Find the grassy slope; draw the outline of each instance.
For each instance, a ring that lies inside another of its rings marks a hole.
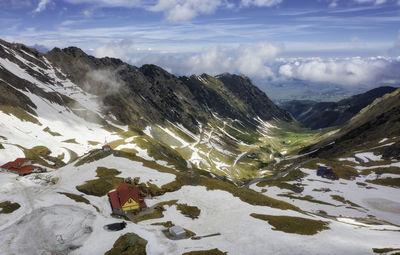
[[[321,231],[329,229],[328,222],[297,217],[283,216],[262,215],[260,214],[251,214],[252,217],[262,220],[266,221],[275,228],[272,230],[282,231],[288,233],[298,234],[303,235],[314,235]]]

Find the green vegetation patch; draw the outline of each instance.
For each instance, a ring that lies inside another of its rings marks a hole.
[[[389,177],[384,179],[366,180],[366,182],[375,184],[380,185],[387,186],[391,187],[398,188],[400,187],[400,178],[393,178]]]
[[[93,150],[86,156],[82,158],[76,163],[75,162],[75,166],[80,166],[84,164],[90,163],[104,158],[114,153],[111,151],[104,151],[100,149],[96,149],[98,150]]]
[[[122,148],[121,151],[134,154],[137,154],[139,152],[135,149],[131,148]]]
[[[85,198],[82,196],[70,193],[60,192],[57,193],[64,195],[73,200],[76,202],[83,203],[90,205],[91,205],[90,201]],[[98,212],[100,211],[98,207],[93,205],[92,205],[96,210]]]
[[[357,204],[345,199],[344,197],[337,195],[331,195],[331,198],[344,204],[347,204],[354,207],[358,207],[360,208],[362,207]]]
[[[296,234],[305,235],[314,235],[321,231],[329,229],[329,223],[322,221],[303,218],[299,217],[283,216],[277,216],[257,214],[254,213],[249,216],[251,216],[258,219],[266,221],[274,227],[273,230]]]
[[[132,233],[128,233],[118,238],[114,244],[112,249],[106,252],[105,255],[145,255],[146,251],[147,241],[136,234]]]
[[[134,217],[134,222],[137,223],[143,221],[149,220],[163,218],[164,216],[162,212],[166,210],[164,208],[160,206],[161,207],[150,208],[152,209],[145,209],[147,210],[140,213],[140,214]]]
[[[242,131],[232,127],[228,125],[225,126],[225,131],[230,135],[238,140],[245,142],[247,144],[254,144],[258,142],[259,142],[259,138],[261,137],[261,134],[255,131],[250,130]]]
[[[214,249],[209,250],[193,251],[184,253],[181,255],[226,255],[227,253],[228,252],[223,252],[216,248]]]
[[[15,211],[20,208],[20,205],[17,203],[13,203],[10,201],[5,201],[0,203],[0,210],[1,208],[0,214],[9,214]]]
[[[116,149],[117,147],[121,145],[125,145],[126,144],[125,139],[119,139],[108,143],[108,144],[112,149]]]
[[[75,187],[77,190],[85,194],[90,195],[98,196],[100,197],[106,195],[110,191],[117,188],[125,179],[118,177],[114,177],[122,172],[115,169],[110,169],[102,167],[98,167],[96,171],[98,179],[86,181],[85,184],[80,185]]]
[[[31,147],[30,151],[35,154],[39,156],[40,156],[44,157],[49,155],[50,154],[51,154],[50,148],[49,150],[47,147],[43,146],[36,146],[32,148]]]
[[[60,192],[57,193],[64,195],[73,200],[77,202],[88,204],[90,204],[89,200],[88,200],[82,196],[70,193]]]
[[[400,248],[373,248],[373,252],[375,253],[382,254],[390,253],[388,252],[400,251]]]
[[[3,145],[3,144],[0,143],[0,149],[5,149]]]
[[[179,190],[182,186],[182,182],[179,177],[179,180],[175,179],[175,180],[169,183],[162,185],[161,188],[156,185],[149,182],[146,183],[148,184],[142,183],[140,183],[139,186],[140,190],[144,192],[144,193],[153,196],[151,197],[160,196],[166,193],[167,192],[173,192]]]
[[[240,188],[231,183],[222,181],[217,179],[207,178],[201,178],[198,185],[204,186],[209,190],[221,190],[226,191],[230,193],[234,196],[237,197],[244,202],[248,203],[252,205],[266,206],[279,209],[286,210],[290,210],[297,211],[303,213],[301,209],[289,203],[269,197],[255,191],[251,189],[245,188]]]
[[[122,157],[133,161],[140,162],[142,163],[144,167],[150,168],[158,171],[172,174],[176,175],[177,173],[177,171],[171,168],[164,166],[161,165],[154,161],[146,160],[131,153],[124,151],[114,151],[109,153],[109,154],[113,154],[116,157]]]
[[[43,131],[48,133],[52,135],[53,136],[63,136],[59,133],[51,131],[49,127],[47,127],[43,129]]]
[[[169,134],[159,127],[154,125],[153,125],[151,129],[151,133],[152,137],[156,140],[164,143],[169,145],[170,146],[174,146],[181,147],[183,144],[178,140],[174,137]]]
[[[62,141],[63,142],[65,143],[78,144],[78,142],[76,142],[75,138],[71,139],[70,139]]]
[[[65,165],[65,164],[61,159],[56,157],[50,156],[51,152],[51,150],[44,146],[36,146],[30,149],[28,149],[23,147],[19,147],[23,150],[26,157],[32,159],[35,163],[48,167],[53,167],[53,165],[48,163],[48,161],[55,163],[58,167],[61,167]]]
[[[385,174],[399,174],[400,176],[400,168],[398,167],[393,167],[381,168],[377,167],[379,168],[369,169],[364,170],[360,173],[363,175],[368,175],[372,173],[374,173],[378,175]]]
[[[277,196],[287,197],[293,199],[301,200],[306,201],[313,203],[324,204],[322,205],[336,206],[333,204],[322,201],[314,199],[311,195],[308,195],[300,197],[301,196],[296,196],[289,194],[280,194]]]
[[[194,206],[190,206],[186,204],[177,204],[177,208],[181,213],[187,217],[191,218],[192,219],[197,219],[200,214],[201,210],[198,207]]]
[[[172,165],[174,165],[177,169],[182,170],[187,170],[187,165],[186,160],[175,150],[168,146],[168,145],[151,138],[147,136],[142,136],[144,137],[139,137],[135,138],[134,142],[141,148],[147,150],[148,155],[156,160],[162,160],[167,162]]]
[[[7,105],[0,105],[0,111],[4,112],[5,114],[12,115],[23,121],[31,122],[35,124],[42,125],[37,118],[27,112],[23,109],[19,107],[15,107]]]
[[[100,145],[101,143],[100,142],[92,141],[88,141],[88,144],[94,146]]]
[[[318,158],[320,159],[315,159],[310,161],[303,165],[303,167],[311,169],[318,169],[318,165],[320,164],[324,164],[332,168],[333,174],[339,178],[340,178],[348,180],[353,180],[357,177],[359,176],[358,171],[354,168],[350,166],[342,164],[344,163],[333,160],[324,159]]]
[[[125,139],[137,136],[141,136],[144,135],[143,131],[142,131],[139,129],[135,127],[131,126],[129,126],[128,129],[128,131],[124,131],[119,133],[118,135],[123,138]]]
[[[169,201],[161,202],[155,205],[154,206],[143,211],[136,216],[135,217],[134,219],[136,223],[139,222],[153,219],[157,219],[162,218],[164,217],[163,213],[165,210],[164,206],[168,205],[170,207],[176,204],[178,200],[171,200]]]
[[[275,186],[281,189],[294,190],[296,189],[296,185],[287,183],[287,182],[292,181],[293,181],[298,178],[304,178],[309,175],[305,173],[298,169],[294,169],[296,170],[292,171],[285,176],[279,179],[275,180],[262,181],[256,184],[256,186],[260,187],[271,186]]]
[[[150,225],[161,226],[162,226],[166,228],[170,228],[174,226],[174,224],[170,221],[166,221],[168,222],[163,222],[153,223]]]

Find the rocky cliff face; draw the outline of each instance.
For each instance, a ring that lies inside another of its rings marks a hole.
[[[152,123],[163,123],[167,120],[175,123],[179,123],[194,132],[198,131],[198,123],[206,123],[211,118],[213,113],[217,113],[222,117],[237,118],[248,123],[255,123],[253,119],[258,117],[266,121],[274,118],[287,121],[291,120],[289,114],[272,103],[266,95],[260,90],[247,78],[228,74],[212,77],[207,75],[187,77],[177,77],[154,65],[145,65],[139,68],[127,64],[117,59],[107,58],[98,59],[87,55],[78,48],[71,47],[62,50],[56,49],[49,52],[46,56],[53,64],[67,74],[70,79],[88,92],[103,96],[103,102],[107,110],[116,116],[122,122],[127,124],[134,123],[144,126],[146,121]]]

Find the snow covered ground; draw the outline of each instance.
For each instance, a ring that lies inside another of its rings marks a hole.
[[[102,254],[111,248],[120,235],[133,232],[137,234],[148,241],[147,254],[181,254],[188,251],[218,248],[232,254],[372,254],[372,248],[395,247],[400,239],[400,232],[386,231],[379,231],[363,227],[346,218],[336,221],[316,216],[306,215],[297,212],[247,204],[228,192],[216,190],[211,191],[202,186],[185,186],[175,192],[166,193],[162,196],[145,200],[149,207],[163,201],[176,200],[201,209],[200,218],[193,220],[182,215],[174,206],[165,206],[164,218],[144,221],[137,224],[129,223],[126,228],[118,232],[108,232],[103,229],[104,225],[119,221],[110,216],[111,211],[106,197],[84,196],[91,204],[78,203],[57,192],[65,192],[80,194],[75,188],[86,180],[95,179],[95,169],[100,166],[117,169],[122,172],[119,177],[140,177],[143,182],[149,181],[160,186],[174,180],[174,175],[161,172],[145,167],[141,163],[111,156],[99,161],[77,167],[70,165],[44,175],[60,178],[56,185],[48,185],[34,181],[33,176],[19,177],[9,173],[0,173],[0,201],[9,200],[20,203],[21,208],[10,214],[0,215],[0,250],[10,254],[49,254],[58,252],[62,254],[67,251],[71,254]],[[389,218],[400,223],[399,213],[382,212],[369,206],[370,201],[363,201],[367,198],[379,198],[386,194],[384,198],[399,204],[400,200],[392,188],[362,190],[363,192],[350,192],[359,188],[351,182],[329,184],[305,180],[306,184],[305,194],[314,188],[329,187],[336,193],[368,209],[370,213],[381,219]],[[251,213],[294,216],[319,220],[328,221],[330,229],[311,236],[305,236],[274,231],[268,223],[251,217]],[[151,225],[153,223],[171,221],[188,229],[199,235],[222,233],[218,236],[196,240],[187,239],[176,241],[166,238],[162,232],[163,227]],[[358,217],[365,216],[365,213],[342,207],[317,206],[331,214]],[[316,206],[304,201],[298,202],[293,202],[304,210],[314,211]],[[341,204],[328,198],[331,193],[321,193],[321,197],[314,197],[332,203]],[[267,195],[272,196],[278,191],[273,188],[268,188]],[[310,174],[309,179],[314,178],[312,170],[301,169]],[[98,213],[92,205],[99,207]],[[32,239],[33,231],[37,235]]]
[[[81,155],[97,146],[91,145],[89,141],[103,144],[104,142],[118,139],[119,137],[108,131],[101,125],[90,121],[75,114],[74,111],[87,111],[105,118],[101,114],[101,106],[100,102],[96,96],[86,93],[77,85],[73,83],[68,79],[62,79],[56,75],[56,71],[60,73],[61,71],[54,68],[45,58],[41,59],[31,56],[48,68],[43,68],[28,60],[19,55],[17,51],[2,45],[5,50],[16,57],[21,63],[18,65],[5,58],[0,58],[0,68],[6,69],[20,78],[30,82],[46,92],[58,93],[67,96],[76,101],[75,105],[60,105],[41,97],[26,90],[22,90],[12,86],[12,84],[7,84],[27,96],[37,107],[33,110],[38,114],[34,116],[40,123],[34,123],[20,119],[13,115],[9,115],[0,111],[0,133],[6,140],[4,141],[5,149],[1,150],[0,161],[0,165],[12,160],[21,155],[21,149],[12,145],[18,145],[29,149],[36,146],[44,146],[50,149],[54,157],[64,154],[63,162],[67,163],[70,158],[70,154],[69,150]],[[43,82],[35,76],[33,71],[46,75],[52,82]],[[75,139],[76,143],[64,142],[71,139]],[[127,129],[127,127],[118,127],[123,129]],[[50,132],[43,131],[48,128]]]
[[[356,152],[355,157],[361,160],[362,162],[367,163],[370,161],[378,161],[382,160],[382,156],[378,156],[371,152],[365,152],[363,153],[357,153]]]
[[[328,205],[302,200],[294,199],[277,195],[282,194],[288,194],[293,192],[287,190],[283,190],[277,187],[265,187],[269,196],[292,203],[306,211],[315,213],[322,210],[330,215],[367,218],[369,215],[373,215],[378,219],[387,221],[400,226],[400,196],[398,196],[398,189],[379,185],[372,184],[368,183],[367,188],[356,183],[362,183],[366,180],[374,179],[375,174],[357,177],[357,179],[352,181],[342,179],[334,181],[322,178],[316,175],[316,171],[304,168],[299,169],[308,175],[301,183],[305,190],[300,194],[294,194],[294,196],[304,197],[308,195],[313,197],[313,199],[332,204]],[[360,206],[360,207],[344,204],[332,198],[332,195],[340,196],[347,200]],[[251,188],[260,192],[264,188],[258,187],[254,184]],[[378,206],[378,202],[381,205],[385,204],[388,206]]]

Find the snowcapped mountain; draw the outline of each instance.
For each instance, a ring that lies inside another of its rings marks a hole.
[[[18,158],[29,158],[48,172],[20,176],[3,168],[0,172],[0,254],[226,254],[353,254],[394,253],[399,250],[400,228],[400,199],[398,195],[400,170],[399,145],[399,90],[378,99],[338,129],[316,131],[303,128],[285,111],[278,107],[246,77],[230,74],[177,77],[154,65],[146,65],[138,68],[112,58],[97,59],[74,47],[52,50],[44,54],[23,45],[0,41],[0,165]],[[123,221],[113,214],[107,194],[129,178],[139,177],[138,189],[142,192],[148,208],[126,220],[126,228],[112,232],[106,225]],[[188,237],[181,240],[171,240],[165,230],[174,225],[183,226]]]
[[[18,151],[21,156],[24,149],[31,149],[38,145],[44,146],[50,150],[49,156],[59,158],[65,163],[106,142],[112,142],[113,149],[134,149],[143,140],[152,140],[154,146],[162,147],[182,162],[186,160],[210,171],[225,175],[231,175],[231,168],[239,156],[246,152],[262,133],[268,132],[268,122],[292,122],[290,115],[273,104],[264,93],[254,86],[248,78],[226,74],[215,77],[208,76],[176,77],[156,66],[148,65],[138,68],[126,64],[119,60],[107,58],[97,59],[87,55],[78,48],[54,49],[45,55],[21,45],[1,42],[1,77],[2,101],[4,137],[7,141],[7,150]],[[122,138],[132,138],[121,134],[129,131],[138,134],[128,141]],[[26,135],[36,138],[34,144]],[[215,154],[216,160],[209,158],[210,153]],[[251,172],[240,177],[252,176]],[[28,127],[15,132],[21,126]],[[141,149],[150,149],[143,145]]]

